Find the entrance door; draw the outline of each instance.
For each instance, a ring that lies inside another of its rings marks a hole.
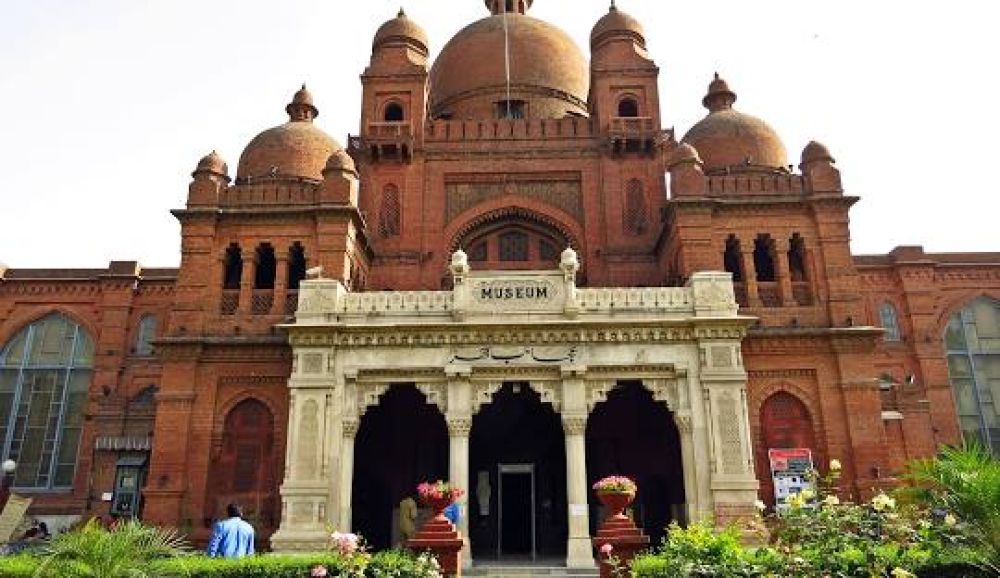
[[[499,514],[498,518],[499,534],[497,549],[498,558],[513,558],[530,556],[533,561],[536,555],[535,492],[534,464],[500,464],[498,468],[499,487],[498,492]]]

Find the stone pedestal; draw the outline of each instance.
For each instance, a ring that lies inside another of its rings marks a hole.
[[[612,506],[612,512],[603,523],[592,542],[598,553],[601,578],[611,578],[616,576],[616,570],[627,573],[632,561],[637,553],[648,548],[650,540],[619,508]],[[612,549],[609,553],[601,552],[606,545],[610,545]],[[599,496],[604,501],[605,496]],[[625,503],[631,502],[630,498]]]
[[[406,547],[411,550],[419,552],[428,551],[434,555],[440,566],[443,575],[447,577],[461,577],[462,568],[461,559],[463,540],[461,535],[454,526],[439,512],[438,514],[425,523],[415,537],[406,542]]]

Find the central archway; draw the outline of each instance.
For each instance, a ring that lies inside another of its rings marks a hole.
[[[352,493],[353,522],[352,527],[362,535],[375,550],[384,550],[399,544],[397,509],[403,498],[416,498],[416,487],[420,482],[447,479],[448,469],[448,433],[445,419],[435,406],[428,404],[424,395],[414,385],[393,385],[381,399],[379,405],[370,409],[361,419],[355,445],[355,470]]]
[[[671,412],[661,403],[656,402],[650,392],[639,382],[623,382],[607,396],[607,400],[597,406],[589,418],[586,436],[588,481],[590,485],[607,475],[625,475],[638,482],[639,492],[632,506],[635,521],[645,529],[653,544],[658,544],[664,535],[666,527],[673,521],[684,522],[685,495],[680,437]],[[596,500],[591,492],[590,501],[592,535],[596,535],[596,530],[602,519]]]
[[[525,383],[506,383],[493,397],[492,403],[484,407],[473,419],[470,442],[469,529],[473,558],[477,560],[509,560],[565,557],[568,531],[567,520],[565,441],[560,417],[551,406],[542,402],[539,395]]]

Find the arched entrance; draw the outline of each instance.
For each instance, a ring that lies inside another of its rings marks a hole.
[[[494,395],[492,403],[484,407],[473,419],[470,442],[469,529],[473,558],[477,560],[509,560],[565,557],[567,534],[565,440],[559,415],[525,383],[507,383]]]
[[[210,517],[222,517],[228,503],[237,503],[242,507],[245,517],[258,529],[258,537],[262,540],[267,538],[278,525],[278,495],[277,488],[280,469],[275,463],[274,432],[274,416],[265,404],[255,399],[247,399],[236,405],[226,416],[221,443],[208,483],[209,493],[206,515]]]
[[[791,393],[780,391],[768,397],[762,406],[760,414],[763,446],[759,452],[758,468],[760,472],[770,472],[769,449],[793,449],[806,448],[811,450],[814,464],[821,463],[812,418],[808,409],[800,399]],[[762,476],[761,493],[763,500],[769,504],[775,504],[774,480],[770,475]]]
[[[393,385],[382,398],[379,405],[370,409],[361,419],[355,443],[355,472],[352,491],[353,528],[366,538],[373,548],[380,550],[390,548],[398,543],[397,507],[403,499],[409,497],[416,499],[416,487],[420,482],[447,479],[449,438],[445,419],[435,406],[428,404],[425,396],[412,385]]]
[[[624,382],[608,395],[607,400],[596,407],[589,418],[586,436],[588,485],[608,475],[625,475],[635,480],[640,489],[632,508],[635,521],[644,528],[654,544],[660,543],[666,528],[672,521],[682,522],[685,500],[680,438],[670,411],[661,403],[654,401],[651,393],[639,382]],[[603,516],[596,500],[590,491],[591,534],[595,535]]]

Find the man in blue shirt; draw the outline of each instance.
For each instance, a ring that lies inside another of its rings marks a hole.
[[[254,554],[254,528],[248,523],[242,519],[242,513],[238,504],[229,504],[227,508],[228,519],[216,523],[208,545],[207,554],[212,557],[238,558]]]

